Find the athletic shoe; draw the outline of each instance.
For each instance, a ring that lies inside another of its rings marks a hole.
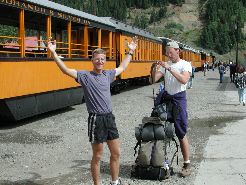
[[[191,164],[189,163],[184,163],[184,164],[180,173],[181,176],[184,177],[191,175]]]

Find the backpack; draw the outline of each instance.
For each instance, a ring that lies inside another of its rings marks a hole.
[[[135,152],[134,157],[137,153],[136,161],[135,159],[135,165],[132,166],[131,176],[136,178],[150,180],[163,180],[169,178],[173,173],[172,165],[174,158],[178,152],[178,145],[175,139],[174,140],[175,135],[175,131],[174,124],[167,121],[163,121],[158,117],[144,117],[141,124],[135,128],[135,136],[137,140],[137,144],[134,148]],[[175,141],[176,149],[170,161],[168,158],[167,155],[167,150],[168,144],[172,141]]]

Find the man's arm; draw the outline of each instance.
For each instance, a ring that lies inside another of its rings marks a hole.
[[[53,57],[57,65],[63,73],[75,79],[77,79],[77,71],[75,69],[71,69],[67,67],[61,59],[60,59],[55,50],[56,50],[56,41],[54,41],[53,45],[51,41],[49,41],[48,44],[48,48],[51,52],[52,53],[52,57]]]
[[[184,71],[180,73],[174,70],[172,70],[171,66],[166,62],[158,62],[159,66],[160,65],[170,72],[181,84],[186,84],[188,81],[190,77],[191,73],[187,71]]]
[[[157,65],[156,63],[153,63],[151,67],[151,78],[150,83],[152,84],[158,81],[163,75],[164,74],[160,71],[158,71],[158,70],[160,66],[161,65]]]
[[[137,37],[133,37],[133,38],[130,44],[128,43],[129,52],[128,53],[122,62],[119,66],[119,67],[115,69],[116,71],[115,77],[116,76],[117,76],[121,74],[126,69],[132,58],[132,56],[137,46]]]
[[[187,83],[190,77],[191,73],[187,71],[184,71],[180,73],[174,70],[171,70],[170,72],[180,83],[185,84]]]

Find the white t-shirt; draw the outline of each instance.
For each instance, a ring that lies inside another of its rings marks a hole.
[[[165,80],[165,90],[169,93],[167,94],[173,95],[175,94],[186,90],[186,84],[183,84],[178,81],[169,71],[162,67],[160,67],[160,71],[163,73]],[[179,62],[175,63],[171,62],[173,61],[168,61],[168,63],[171,67],[171,69],[176,71],[180,73],[186,71],[191,73],[192,71],[192,67],[190,63],[184,60],[180,59]]]

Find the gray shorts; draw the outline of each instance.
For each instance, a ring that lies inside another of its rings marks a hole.
[[[88,122],[88,133],[89,141],[92,143],[102,143],[108,141],[106,140],[111,140],[119,138],[119,136],[115,121],[115,117],[112,113],[102,114],[89,113]]]

